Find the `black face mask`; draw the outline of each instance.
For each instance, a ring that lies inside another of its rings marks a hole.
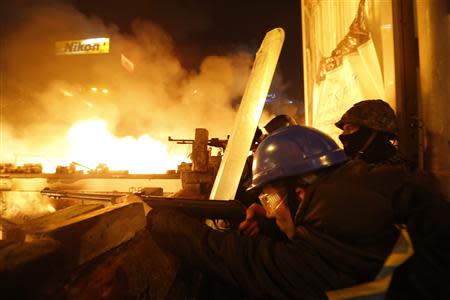
[[[350,134],[342,135],[344,134],[339,135],[339,138],[342,143],[344,147],[344,151],[346,155],[353,158],[358,155],[358,153],[365,145],[372,133],[372,129],[371,131],[370,129],[363,127],[359,128],[356,132]]]

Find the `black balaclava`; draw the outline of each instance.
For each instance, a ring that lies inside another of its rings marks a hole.
[[[368,140],[372,134],[372,130],[366,127],[360,127],[358,130],[350,134],[343,134],[339,135],[339,138],[342,143],[344,147],[344,151],[346,155],[353,158],[357,156],[359,151],[363,148]]]
[[[361,127],[356,132],[345,135],[342,134],[338,136],[344,146],[344,151],[350,158],[359,158],[370,163],[374,163],[389,159],[397,152],[396,148],[392,144],[390,140],[391,137],[386,133],[382,132],[378,132],[366,127]]]

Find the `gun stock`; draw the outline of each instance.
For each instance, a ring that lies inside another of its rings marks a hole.
[[[239,222],[244,220],[246,216],[246,209],[243,204],[236,200],[224,201],[226,200],[204,200],[180,198],[162,197],[139,195],[146,204],[155,209],[160,208],[166,208],[175,209],[193,217],[208,219],[223,219],[237,221]]]

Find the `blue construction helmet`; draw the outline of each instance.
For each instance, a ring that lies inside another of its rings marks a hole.
[[[257,149],[254,156],[252,173],[253,171],[252,183],[247,190],[259,189],[264,185],[273,181],[287,177],[303,175],[342,163],[348,159],[343,150],[339,148],[335,142],[327,135],[315,129],[298,125],[294,125],[277,130],[263,140]]]

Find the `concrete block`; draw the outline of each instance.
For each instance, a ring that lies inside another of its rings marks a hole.
[[[142,203],[134,202],[136,203],[123,203],[96,210],[67,220],[61,220],[61,222],[46,224],[31,233],[27,234],[27,238],[33,238],[44,236],[52,238],[60,243],[66,267],[72,267],[80,265],[131,239],[140,230],[144,228],[146,224],[146,220]]]
[[[76,204],[54,212],[50,214],[36,218],[32,219],[28,221],[22,225],[22,230],[23,230],[29,233],[38,232],[43,230],[53,224],[60,224],[65,221],[104,207],[104,205],[100,204],[90,204],[86,205],[80,204]]]
[[[78,300],[87,299],[165,299],[176,277],[178,268],[178,264],[173,256],[159,248],[159,247],[153,240],[150,233],[146,230],[141,230],[130,242],[126,243],[108,252],[108,255],[100,257],[91,261],[82,269],[72,276],[75,280],[65,285],[64,299],[74,299]]]

